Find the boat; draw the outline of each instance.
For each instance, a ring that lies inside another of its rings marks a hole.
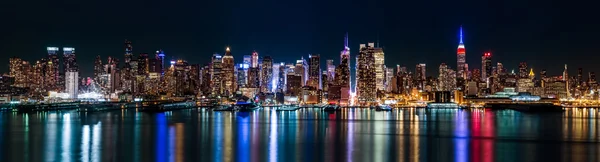
[[[393,109],[388,105],[378,105],[380,106],[376,106],[375,109],[377,111],[390,111]]]
[[[240,102],[236,103],[233,107],[234,110],[241,111],[252,111],[260,109],[260,106],[258,104],[254,103],[253,103]]]
[[[145,111],[149,112],[158,111],[156,112],[175,110],[180,109],[184,109],[196,107],[196,102],[192,101],[172,102],[173,101],[167,102],[153,101],[155,102],[144,102],[142,107],[141,107],[140,111]]]
[[[284,105],[286,106],[281,106],[276,108],[275,110],[278,111],[295,111],[299,109],[300,109],[300,107],[293,105]]]
[[[339,106],[335,105],[330,105],[326,106],[321,110],[326,111],[340,111],[341,109]]]
[[[428,103],[426,107],[428,109],[456,109],[461,108],[458,104],[450,102],[446,103],[439,103],[431,102],[433,103]]]
[[[216,111],[234,111],[233,106],[229,105],[219,105],[217,106],[213,106],[215,107],[211,110]]]

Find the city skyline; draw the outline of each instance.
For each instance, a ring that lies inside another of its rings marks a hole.
[[[459,25],[457,32],[457,39],[458,51],[466,57],[466,65],[467,70],[482,68],[482,64],[478,61],[482,56],[489,55],[493,55],[491,62],[496,63],[502,63],[508,72],[515,70],[519,73],[519,65],[524,62],[528,63],[535,71],[547,70],[549,75],[562,75],[564,69],[560,66],[561,69],[554,70],[550,70],[558,67],[554,66],[544,67],[536,66],[529,62],[540,62],[536,59],[519,61],[513,66],[506,66],[506,62],[515,62],[515,60],[508,59],[506,60],[499,60],[498,57],[503,58],[492,52],[495,50],[485,50],[479,53],[470,50],[468,43],[464,43],[463,26]],[[413,64],[417,64],[436,65],[436,66],[427,66],[426,71],[430,72],[428,76],[437,76],[437,65],[443,64],[457,70],[459,65],[451,60],[443,60],[436,64],[426,63],[432,61],[426,61],[401,64],[390,61],[390,57],[396,56],[387,52],[387,48],[374,41],[367,41],[370,43],[374,43],[379,47],[386,51],[386,58],[384,64],[387,67],[394,67],[398,65],[405,67],[409,67],[408,71],[413,71],[417,68],[411,68]],[[77,52],[78,62],[84,62],[79,69],[80,77],[89,77],[93,76],[93,64],[86,64],[85,62],[93,62],[97,55],[88,59],[81,56]],[[234,64],[243,63],[243,56],[249,55],[261,51],[255,49],[248,52],[235,52],[234,47],[228,46],[224,46],[225,50],[214,52],[210,55],[216,54],[223,55],[229,51],[233,51]],[[273,62],[277,62],[293,63],[299,57],[308,57],[312,54],[329,56],[330,54],[313,53],[301,54],[294,58],[294,55],[289,56],[276,57],[261,52],[260,60],[264,56],[268,56],[272,58]],[[205,58],[201,58],[194,60],[185,59],[185,56],[181,57],[170,55],[172,53],[164,52],[162,48],[157,48],[154,52],[159,50],[167,55],[164,59],[171,60],[185,60],[191,63],[202,65],[211,62]],[[125,39],[126,44],[125,55],[131,54],[134,59],[138,55],[147,53],[149,52],[140,52],[136,53],[136,44],[129,39]],[[121,45],[121,54],[109,55],[99,55],[103,58],[109,57],[118,59],[121,62],[129,60],[123,54],[122,42]],[[338,41],[338,50],[343,42],[344,47],[349,45],[349,49],[353,49],[350,44],[351,40],[347,40],[348,32],[343,40]],[[29,55],[24,57],[15,55],[10,57],[18,57],[26,61],[34,61],[45,56],[41,56],[32,60],[27,60],[26,57],[32,57]],[[355,74],[355,62],[351,61],[351,73]],[[350,57],[356,57],[358,50],[350,51]],[[334,59],[334,61],[339,62],[336,57],[327,57],[322,60]],[[325,62],[321,60],[320,67],[327,67]],[[356,49],[360,49],[360,45],[368,42],[362,42],[357,44]],[[46,50],[44,54],[48,54],[48,48],[54,48],[56,47],[44,47]],[[461,54],[448,54],[455,56],[455,61]],[[586,67],[576,63],[574,65],[579,68]],[[593,72],[592,68],[588,69],[584,68],[588,72]],[[60,55],[60,62],[64,62],[63,57]],[[8,73],[8,68],[4,69],[3,73]],[[577,71],[573,70],[568,73],[576,73]],[[67,48],[74,48],[71,46],[64,46]],[[57,46],[56,48],[62,48],[62,46]],[[56,52],[63,52],[62,49]],[[79,52],[81,50],[75,47]],[[397,61],[401,63],[406,61]],[[283,60],[280,58],[288,58]],[[61,69],[63,68],[61,63]]]

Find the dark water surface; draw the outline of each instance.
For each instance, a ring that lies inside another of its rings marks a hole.
[[[349,109],[334,113],[323,112],[316,109],[303,109],[293,112],[277,112],[267,109],[248,113],[232,112],[217,112],[193,109],[161,113],[143,113],[130,110],[92,113],[66,112],[49,112],[24,114],[8,112],[0,113],[0,161],[30,162],[34,161],[108,161],[146,162],[155,161],[235,161],[250,162],[281,161],[290,162],[335,161],[363,161],[367,162],[384,161],[481,161],[485,162],[500,161],[600,161],[599,109],[573,109],[562,113],[530,114],[512,111],[470,110],[442,110],[426,111],[422,109],[408,109],[380,112],[364,109]]]

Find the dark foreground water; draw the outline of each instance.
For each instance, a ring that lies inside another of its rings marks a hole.
[[[139,162],[162,161],[254,161],[259,162],[270,161],[301,162],[324,161],[363,161],[367,162],[388,161],[481,161],[485,162],[500,161],[560,161],[595,162],[600,161],[600,126],[598,109],[576,109],[554,114],[529,114],[512,111],[466,110],[449,110],[427,111],[420,109],[409,109],[380,112],[363,109],[351,109],[329,114],[318,110],[305,109],[294,112],[275,112],[267,109],[249,113],[217,112],[202,110],[186,110],[161,113],[140,113],[133,111],[119,111],[92,113],[66,112],[49,112],[24,114],[8,112],[0,113],[0,162],[57,161],[116,161]]]

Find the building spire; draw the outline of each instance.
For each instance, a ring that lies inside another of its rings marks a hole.
[[[346,48],[350,47],[348,45],[348,32],[346,32],[344,40],[344,47]]]
[[[462,44],[463,44],[463,35],[462,24],[460,27],[460,39],[459,43]]]

